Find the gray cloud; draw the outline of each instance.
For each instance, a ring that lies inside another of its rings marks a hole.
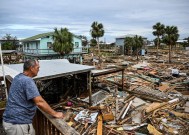
[[[187,0],[142,0],[144,1],[138,0],[95,0],[52,0],[54,1],[46,0],[0,0],[0,37],[6,35],[4,34],[9,33],[20,38],[24,38],[45,32],[53,31],[54,28],[67,27],[72,33],[80,35],[84,35],[90,38],[89,32],[93,21],[97,21],[103,24],[105,29],[105,34],[104,38],[109,42],[113,42],[116,36],[119,36],[127,34],[139,34],[153,40],[154,36],[152,34],[152,27],[155,23],[160,22],[166,25],[173,25],[178,27],[180,33],[180,38],[184,38],[189,36],[189,1]]]

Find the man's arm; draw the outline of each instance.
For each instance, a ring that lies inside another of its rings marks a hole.
[[[57,112],[51,108],[47,102],[40,96],[36,96],[38,97],[33,98],[33,100],[38,107],[43,111],[57,118],[63,118],[63,113],[61,112]]]

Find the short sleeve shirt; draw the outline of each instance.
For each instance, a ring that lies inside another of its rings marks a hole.
[[[33,100],[32,99],[40,95],[36,85],[33,79],[32,78],[27,76],[22,73],[19,73],[13,80],[9,91],[9,95],[7,103],[4,114],[3,115],[3,120],[6,122],[14,124],[28,124],[32,123],[33,118],[35,114],[37,108]]]

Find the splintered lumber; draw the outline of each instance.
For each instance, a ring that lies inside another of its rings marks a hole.
[[[102,115],[98,115],[98,120],[97,131],[97,135],[102,135]]]
[[[128,105],[121,118],[123,119],[127,113],[133,101],[131,100]]]
[[[169,89],[169,86],[167,85],[163,85],[159,87],[159,90],[164,92],[168,90],[166,89]]]
[[[91,106],[87,109],[94,110],[100,110],[105,109],[105,106]]]
[[[129,102],[135,98],[135,96],[130,97],[128,100],[127,99],[123,108],[116,119],[117,120],[119,120],[124,112],[127,106],[128,106],[128,102]]]
[[[105,121],[109,121],[114,120],[114,116],[111,109],[109,108],[111,107],[106,107],[105,109],[101,110],[103,120]]]
[[[160,132],[154,127],[150,124],[148,124],[147,128],[149,132],[150,133],[156,135],[162,135],[162,133]]]
[[[185,113],[175,112],[176,111],[171,111],[171,114],[172,112],[175,116],[187,119],[189,119],[189,114]]]
[[[153,103],[144,110],[146,111],[144,112],[149,113],[156,110],[157,109],[161,108],[167,105],[170,105],[174,103],[179,101],[179,99],[177,98],[172,100],[171,100],[167,102],[159,103]]]
[[[176,78],[172,80],[166,82],[171,83],[176,83],[181,82],[186,78],[184,77],[179,77],[181,78]]]
[[[168,89],[167,89],[166,93],[167,93],[174,90],[177,86],[175,86],[177,85],[173,86]]]
[[[116,119],[118,116],[118,96],[117,98],[118,93],[118,89],[116,87],[116,111],[115,114],[116,112],[115,117]]]
[[[121,134],[122,135],[122,133],[118,131],[113,128],[107,126],[103,126],[109,130],[109,133],[112,133],[117,135]]]
[[[85,128],[85,126],[82,126],[80,132],[79,133],[81,134]]]
[[[86,128],[85,126],[85,132],[82,133],[82,135],[87,135],[87,133],[91,130],[94,125],[96,125],[96,122],[93,123]]]
[[[121,111],[116,119],[117,120],[119,120],[124,112],[126,108],[128,105],[128,103],[126,103]]]
[[[147,113],[149,113],[159,108],[168,104],[167,102],[162,102],[164,103],[153,103],[146,108],[145,111]]]
[[[131,119],[131,117],[128,117],[124,119],[123,120],[118,122],[118,124],[122,125],[124,123]]]

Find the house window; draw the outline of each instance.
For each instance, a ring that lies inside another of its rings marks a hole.
[[[52,42],[47,42],[47,48],[51,49],[53,47]]]
[[[75,42],[75,48],[78,48],[79,46],[79,42]]]

